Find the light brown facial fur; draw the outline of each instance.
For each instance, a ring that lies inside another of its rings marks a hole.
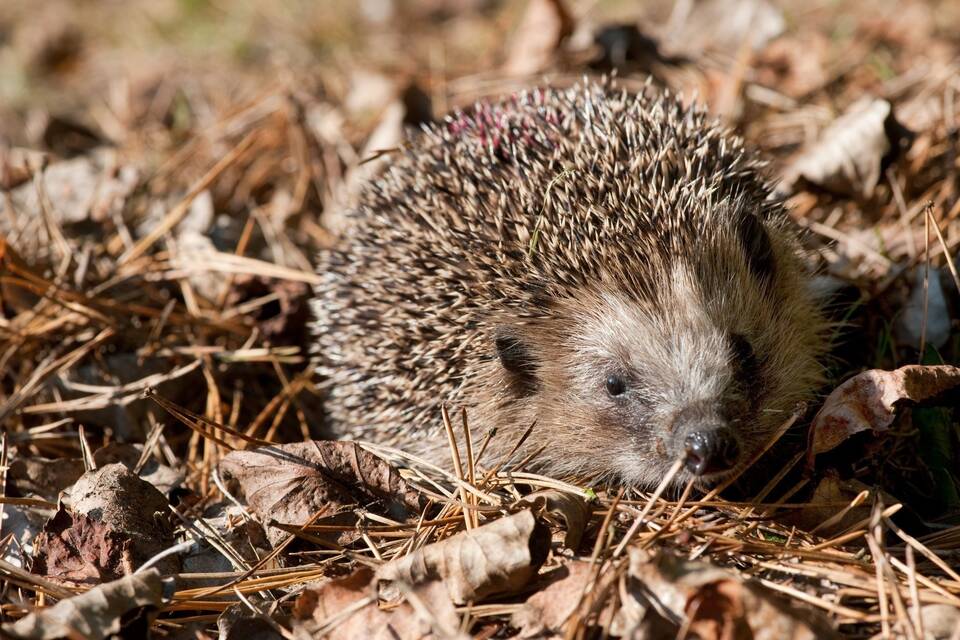
[[[321,283],[315,302],[318,368],[328,390],[327,410],[339,435],[391,443],[441,462],[449,457],[440,426],[439,404],[467,409],[475,441],[497,428],[485,461],[492,465],[535,422],[533,434],[516,458],[543,447],[533,466],[552,475],[644,485],[656,484],[677,457],[691,456],[691,438],[701,433],[723,433],[724,467],[690,465],[678,482],[695,472],[706,485],[758,448],[818,382],[824,323],[810,297],[794,238],[780,202],[774,199],[756,160],[739,141],[673,99],[650,92],[639,97],[591,84],[565,91],[536,92],[456,117],[420,135],[380,182],[367,188],[342,247],[321,256]]]

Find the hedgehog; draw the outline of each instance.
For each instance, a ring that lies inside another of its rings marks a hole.
[[[472,442],[485,442],[488,463],[524,460],[527,468],[553,477],[638,486],[655,486],[680,459],[675,482],[714,486],[757,453],[821,380],[825,322],[811,287],[799,237],[760,157],[703,110],[649,84],[634,93],[609,82],[585,81],[573,87],[535,89],[478,105],[414,132],[380,177],[364,185],[337,244],[319,255],[319,281],[312,302],[315,357],[329,425],[336,437],[384,443],[439,464],[451,459],[440,407],[466,411]]]

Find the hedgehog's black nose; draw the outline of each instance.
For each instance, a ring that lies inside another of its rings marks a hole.
[[[729,429],[721,427],[696,431],[686,437],[684,443],[686,454],[686,468],[695,475],[701,476],[729,470],[736,464],[739,453],[739,447],[736,437]]]

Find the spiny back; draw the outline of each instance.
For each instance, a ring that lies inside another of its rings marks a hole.
[[[321,255],[315,304],[318,370],[329,391],[328,411],[339,433],[401,443],[435,434],[441,401],[487,413],[516,406],[495,362],[504,358],[501,328],[531,326],[551,317],[558,326],[541,332],[537,353],[562,353],[566,321],[558,309],[573,309],[580,299],[603,300],[600,289],[623,296],[627,302],[673,313],[679,304],[663,292],[683,289],[670,283],[678,265],[687,269],[703,291],[716,291],[727,315],[766,304],[765,295],[781,295],[788,303],[770,325],[795,323],[794,315],[806,313],[806,301],[798,294],[794,240],[781,232],[787,222],[781,202],[772,197],[760,163],[731,133],[709,121],[705,112],[649,87],[636,95],[605,84],[586,84],[563,90],[535,90],[451,116],[415,135],[381,178],[363,189],[340,246]],[[506,416],[480,416],[477,424],[503,423]],[[521,397],[529,414],[533,400]],[[771,275],[786,266],[786,277]],[[809,338],[798,333],[797,345]]]

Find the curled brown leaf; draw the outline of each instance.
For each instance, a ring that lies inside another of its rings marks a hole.
[[[546,558],[549,547],[549,529],[537,521],[531,510],[524,510],[512,515],[501,518],[475,529],[462,532],[444,540],[426,546],[410,554],[391,561],[378,568],[377,577],[380,581],[398,581],[413,586],[434,578],[443,582],[453,603],[462,604],[492,595],[516,592],[530,581]]]
[[[564,540],[564,546],[574,550],[578,548],[591,515],[591,510],[585,498],[566,491],[551,489],[545,489],[532,493],[524,498],[524,502],[532,505],[537,512],[544,511],[563,519],[566,529]]]
[[[812,422],[808,452],[809,458],[834,448],[856,433],[868,430],[882,432],[889,428],[896,416],[897,407],[903,404],[933,404],[956,401],[960,394],[960,368],[948,365],[908,365],[892,371],[875,369],[863,372],[844,382],[832,392]]]

